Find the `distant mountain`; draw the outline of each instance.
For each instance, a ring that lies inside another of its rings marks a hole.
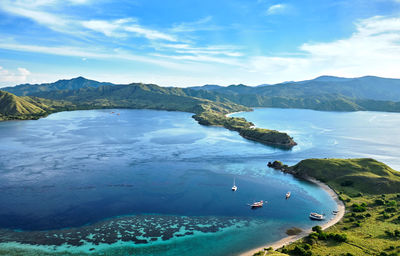
[[[83,77],[72,78],[74,79],[64,80],[59,80],[53,83],[33,84],[23,84],[11,87],[5,87],[0,89],[14,94],[18,96],[34,95],[43,92],[59,90],[75,90],[85,88],[93,87],[97,88],[97,87],[110,85],[111,86],[115,84],[104,82],[100,82],[92,80],[87,79]]]
[[[210,90],[208,91],[216,90],[222,88],[222,86],[216,85],[210,85],[209,84],[202,86],[198,86],[190,87],[190,89],[197,90]]]
[[[312,80],[296,82],[288,82],[281,84],[266,86],[251,87],[244,85],[233,85],[216,89],[212,91],[204,90],[191,90],[191,88],[184,89],[186,93],[194,97],[206,98],[211,100],[225,102],[232,102],[250,107],[269,107],[292,108],[303,108],[321,110],[344,111],[369,110],[380,111],[400,111],[400,79],[392,79],[369,76],[357,78],[346,78],[327,76],[322,76]]]
[[[368,76],[357,78],[346,78],[330,76],[321,76],[310,80],[252,87],[241,84],[224,87],[217,85],[208,85],[197,87],[182,88],[168,87],[160,87],[156,85],[141,84],[119,85],[94,81],[80,77],[68,80],[60,80],[56,82],[36,85],[27,84],[3,89],[15,94],[34,96],[58,101],[62,100],[70,102],[76,106],[90,108],[89,106],[101,107],[120,106],[118,107],[170,109],[193,112],[190,108],[205,100],[212,101],[216,104],[224,104],[228,106],[240,105],[250,107],[304,108],[309,109],[333,111],[353,111],[364,110],[400,112],[400,79],[393,79]],[[63,108],[63,104],[57,104]]]

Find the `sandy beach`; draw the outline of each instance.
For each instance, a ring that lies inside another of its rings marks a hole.
[[[338,222],[343,218],[345,211],[345,207],[342,201],[340,201],[337,194],[327,185],[319,181],[312,178],[308,178],[307,180],[316,184],[326,191],[334,200],[337,204],[337,209],[338,213],[326,223],[321,225],[322,229],[326,229],[332,226]],[[240,254],[240,256],[251,256],[256,253],[266,248],[272,247],[275,250],[284,246],[292,243],[306,236],[312,232],[310,228],[309,230],[303,230],[303,232],[297,235],[292,236],[288,236],[278,241],[271,243],[265,245]]]

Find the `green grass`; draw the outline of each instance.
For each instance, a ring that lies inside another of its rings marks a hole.
[[[312,235],[278,250],[289,255],[380,255],[400,255],[400,174],[384,164],[372,159],[306,159],[289,168],[291,173],[299,177],[312,177],[326,183],[339,194],[346,207],[346,212],[344,217],[340,222],[324,231],[325,234],[338,234],[347,236],[347,241],[339,242],[329,237],[325,240],[315,239],[316,235]],[[397,229],[399,236],[394,236]]]

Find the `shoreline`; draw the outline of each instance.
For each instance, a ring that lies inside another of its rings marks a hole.
[[[247,111],[237,111],[239,112],[234,112],[226,114],[225,113],[225,117],[231,117],[229,116],[235,114],[245,112]]]
[[[317,185],[327,192],[333,199],[337,205],[337,209],[338,213],[332,218],[327,222],[320,226],[324,230],[334,225],[340,221],[343,217],[345,213],[345,206],[343,202],[339,198],[336,192],[332,189],[326,184],[313,178],[308,177],[306,180],[313,183]],[[239,254],[241,256],[251,256],[257,252],[262,251],[266,248],[272,247],[275,250],[292,243],[305,237],[313,231],[310,229],[306,230],[303,230],[300,234],[296,235],[290,236],[285,237],[275,242],[272,242],[265,245]]]

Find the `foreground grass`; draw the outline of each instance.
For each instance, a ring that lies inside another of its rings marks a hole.
[[[341,200],[345,203],[346,211],[344,218],[335,225],[324,231],[314,228],[315,232],[304,238],[288,246],[281,248],[276,251],[290,255],[342,255],[346,256],[357,255],[370,255],[391,256],[400,255],[400,174],[384,164],[372,159],[307,159],[292,167],[288,167],[287,171],[299,177],[313,177],[326,183],[339,194]]]

